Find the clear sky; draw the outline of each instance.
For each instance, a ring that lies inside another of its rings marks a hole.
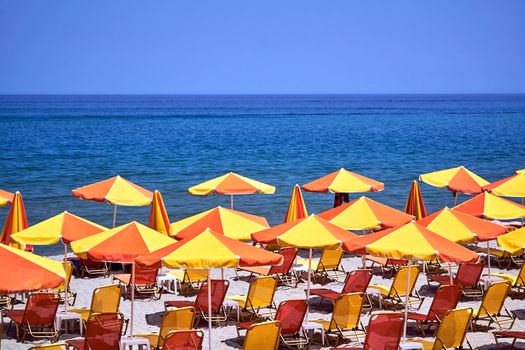
[[[261,93],[525,93],[525,0],[382,0],[316,0],[215,0],[197,1],[157,0],[153,1],[109,0],[0,0],[0,94],[33,93],[63,94],[92,93],[102,94]]]

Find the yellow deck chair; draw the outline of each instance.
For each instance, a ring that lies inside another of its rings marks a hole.
[[[227,296],[226,299],[236,301],[241,309],[254,315],[260,317],[267,317],[265,316],[273,317],[272,310],[277,310],[273,301],[278,281],[277,279],[271,276],[262,276],[251,280],[247,295],[239,295]],[[266,309],[266,313],[262,313],[260,312]]]
[[[525,291],[525,264],[523,264],[520,269],[517,275],[502,273],[492,273],[492,276],[495,276],[501,278],[506,281],[508,281],[512,284],[512,288],[515,288],[518,292],[522,292]]]
[[[195,308],[191,306],[165,311],[162,319],[159,332],[153,332],[137,334],[134,334],[134,336],[145,338],[149,340],[152,349],[162,348],[166,337],[171,331],[189,330],[193,329],[195,318]]]
[[[180,291],[184,293],[198,291],[203,282],[204,283],[207,282],[209,270],[207,269],[181,269],[168,272],[171,275],[175,276],[180,287]]]
[[[90,315],[96,313],[119,313],[119,308],[121,293],[121,286],[114,284],[109,285],[96,288],[93,292],[92,297],[90,308],[85,308],[71,309],[67,311],[74,312],[79,314],[82,316],[82,320],[86,323]]]
[[[491,284],[484,294],[479,310],[474,310],[473,315],[473,330],[479,321],[488,321],[488,328],[492,323],[496,323],[501,330],[503,324],[510,324],[507,328],[511,328],[515,321],[515,317],[504,305],[506,299],[510,292],[512,286],[509,281],[500,281]]]
[[[317,277],[326,278],[333,278],[337,280],[342,276],[346,278],[346,272],[341,265],[342,257],[343,259],[344,251],[340,248],[338,249],[324,249],[322,255],[318,261],[312,261],[311,267],[313,272],[313,279],[315,282]],[[309,259],[297,259],[297,264],[301,265],[302,267],[307,269],[309,265]]]
[[[522,257],[524,252],[523,248],[517,251],[511,252],[507,250],[500,246],[499,248],[490,248],[490,256],[495,258],[499,268],[502,268],[504,265],[507,269],[513,264],[520,266],[524,261]],[[483,253],[489,255],[487,248],[479,247],[474,250],[478,253]]]
[[[408,342],[416,342],[422,344],[425,350],[459,349],[463,349],[465,341],[470,349],[472,349],[472,347],[466,336],[470,323],[473,312],[472,308],[459,308],[448,311],[442,319],[436,332],[436,336],[434,340],[426,340],[419,338],[407,339]]]
[[[329,320],[311,320],[311,322],[322,323],[324,330],[325,338],[329,344],[328,334],[336,334],[337,336],[336,342],[334,346],[337,346],[340,339],[349,339],[344,335],[350,331],[355,341],[359,340],[359,337],[365,335],[364,327],[360,319],[363,308],[365,297],[365,293],[351,293],[340,295],[335,301],[331,319]]]
[[[402,267],[398,270],[390,287],[382,285],[374,284],[369,285],[368,288],[376,290],[380,293],[380,297],[384,306],[388,306],[389,303],[393,307],[404,305],[405,301],[405,297],[408,292],[408,306],[413,307],[413,303],[419,303],[417,310],[421,307],[423,300],[415,288],[420,271],[418,266],[411,265],[413,266],[406,266]],[[407,288],[407,282],[409,269],[410,267],[410,280],[408,284],[408,291]]]
[[[54,343],[52,344],[46,344],[34,346],[29,348],[28,350],[67,350],[68,348],[66,344],[64,343]]]
[[[74,269],[74,265],[70,262],[62,263],[62,264],[66,272],[67,279],[68,285],[68,290],[66,294],[65,289],[65,283],[63,282],[57,287],[51,290],[56,292],[60,296],[61,302],[65,302],[67,296],[68,305],[72,306],[75,304],[77,293],[73,293],[71,289],[71,279]]]
[[[278,349],[279,342],[280,338],[280,329],[278,321],[269,321],[252,325],[247,331],[243,345],[243,350],[274,350]]]

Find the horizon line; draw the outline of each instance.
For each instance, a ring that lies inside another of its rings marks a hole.
[[[512,96],[525,95],[525,92],[484,92],[480,93],[474,92],[464,92],[428,93],[408,93],[402,92],[404,93],[0,93],[0,96],[4,97],[17,96],[445,96],[456,96],[460,95],[465,96]]]

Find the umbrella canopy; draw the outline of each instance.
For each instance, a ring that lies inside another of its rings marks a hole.
[[[398,259],[405,259],[431,261],[438,259],[441,262],[473,262],[478,261],[479,256],[470,250],[439,235],[416,223],[412,222],[399,227],[384,230],[363,236],[356,239],[347,241],[343,244],[343,248],[348,252],[359,254],[368,254],[380,257],[388,257]]]
[[[285,218],[284,222],[292,222],[298,219],[300,219],[308,216],[306,207],[301,190],[299,185],[295,184],[290,201]]]
[[[6,206],[12,202],[14,195],[13,193],[6,191],[0,189],[0,207]]]
[[[147,254],[176,242],[173,239],[146,226],[134,221],[124,225],[72,242],[71,247],[74,253],[81,258],[102,261],[106,261],[128,263],[133,263],[135,258],[141,255]]]
[[[153,229],[166,235],[170,234],[170,223],[169,219],[163,200],[162,195],[158,190],[154,191],[151,209],[149,219],[149,227]]]
[[[483,187],[483,189],[490,192],[495,195],[499,196],[512,197],[525,197],[525,173],[519,173],[517,174],[500,180],[492,183]]]
[[[111,204],[129,206],[146,206],[150,205],[152,201],[153,193],[119,176],[115,176],[115,177],[95,183],[72,190],[72,195],[80,199],[101,202],[107,201]]]
[[[500,247],[511,253],[514,253],[524,248],[525,248],[525,227],[519,229],[511,231],[508,233],[498,237],[497,240],[499,248]]]
[[[517,170],[516,173],[517,174],[525,173],[525,169],[520,169],[522,170]]]
[[[309,192],[334,193],[346,193],[382,191],[385,188],[383,183],[349,171],[343,168],[329,174],[302,186],[304,190]]]
[[[404,212],[413,216],[418,220],[424,218],[427,214],[422,195],[418,182],[414,180],[412,183],[406,203]]]
[[[343,205],[328,210],[317,215],[318,216],[336,225],[348,230],[367,230],[381,228],[386,228],[398,226],[412,221],[415,217],[385,205],[363,196]]]
[[[204,182],[188,189],[188,192],[193,195],[205,196],[213,193],[227,195],[252,194],[260,193],[261,194],[271,194],[275,193],[275,187],[249,178],[245,177],[233,172],[232,172]]]
[[[218,232],[230,238],[240,240],[251,240],[251,233],[265,229],[269,227],[267,220],[263,217],[253,215],[242,212],[220,207],[217,207],[171,224],[171,235],[178,239],[183,239],[202,232],[208,228],[216,232]]]
[[[11,241],[11,235],[17,232],[21,231],[29,227],[24,204],[23,199],[21,194],[17,191],[14,196],[11,207],[5,222],[0,238],[0,243],[14,246],[18,248],[22,248],[22,246],[18,244]],[[32,249],[29,246],[25,249]]]
[[[467,194],[477,194],[483,192],[482,187],[489,184],[487,181],[469,170],[463,166],[448,169],[424,174],[420,175],[419,179],[424,182],[432,186],[440,188],[446,188],[451,191]]]
[[[453,208],[454,210],[469,214],[480,218],[505,220],[525,217],[525,207],[517,203],[494,195],[486,192],[484,192],[471,199],[460,204]]]
[[[451,241],[462,244],[472,243],[477,241],[481,242],[495,239],[506,232],[506,228],[500,225],[480,219],[474,216],[446,208],[443,209],[420,220],[417,223],[438,234],[446,238]]]

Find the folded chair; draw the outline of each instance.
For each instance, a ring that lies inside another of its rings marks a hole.
[[[60,296],[61,302],[65,302],[67,299],[68,305],[72,306],[75,304],[77,293],[73,293],[71,289],[71,279],[74,269],[73,263],[68,261],[67,263],[63,263],[64,268],[66,272],[66,275],[68,287],[67,293],[65,290],[65,283],[63,282],[57,287],[51,290]]]
[[[280,335],[280,327],[278,321],[268,321],[265,322],[254,324],[248,328],[244,341],[243,346],[243,350],[277,350],[279,345]]]
[[[322,255],[318,261],[312,261],[311,267],[313,272],[312,277],[313,280],[316,281],[318,277],[330,279],[331,278],[338,280],[340,276],[344,276],[347,274],[341,264],[342,259],[345,252],[340,248],[338,249],[324,249]],[[308,269],[309,263],[309,259],[297,259],[297,264],[301,265],[302,269]]]
[[[9,317],[10,321],[9,327],[15,322],[17,341],[23,342],[28,335],[37,338],[45,338],[53,340],[57,340],[58,334],[55,325],[55,317],[60,301],[60,299],[55,293],[34,293],[29,295],[24,309],[10,310],[3,311],[3,316]]]
[[[164,341],[168,334],[173,331],[185,330],[189,330],[193,329],[195,318],[195,308],[191,306],[165,311],[161,323],[159,332],[155,332],[134,334],[134,336],[145,338],[149,340],[152,349],[162,348],[164,344]]]
[[[120,342],[124,321],[123,315],[119,313],[101,313],[91,315],[87,322],[85,337],[66,340],[66,342],[70,348],[81,350],[119,350],[120,346]]]
[[[470,308],[459,308],[457,309],[449,310],[443,317],[436,332],[435,340],[425,340],[420,338],[408,339],[407,342],[416,342],[422,344],[424,350],[458,349],[463,349],[465,341],[470,349],[472,349],[472,347],[466,336],[470,323],[473,310]]]
[[[360,319],[363,307],[365,296],[363,293],[352,293],[340,295],[337,299],[336,298],[333,310],[332,315],[330,320],[309,320],[309,321],[322,324],[324,330],[325,338],[329,344],[328,334],[333,334],[337,335],[335,346],[337,346],[339,339],[348,339],[345,335],[345,333],[350,331],[355,340],[360,339],[357,337],[364,335],[365,331]]]
[[[262,317],[267,315],[261,313],[261,310],[267,310],[267,314],[272,315],[271,312],[276,309],[273,300],[278,281],[276,278],[269,276],[264,276],[251,280],[247,295],[241,295],[227,296],[226,299],[233,300],[238,303],[241,310],[246,311],[255,316]]]
[[[180,286],[181,292],[193,292],[198,290],[202,284],[207,281],[208,277],[209,269],[179,269],[168,272],[168,274],[175,276]]]
[[[211,280],[211,305],[212,321],[218,322],[225,322],[227,318],[226,312],[223,303],[229,286],[229,282],[225,280]],[[179,308],[193,306],[195,309],[198,318],[202,318],[208,321],[208,283],[203,283],[194,301],[178,300],[165,301],[164,304],[166,310],[172,307]]]
[[[387,302],[390,306],[395,307],[400,306],[405,304],[405,297],[408,293],[408,306],[412,307],[412,303],[419,303],[417,310],[422,305],[423,300],[415,288],[420,271],[418,266],[411,265],[410,267],[406,266],[402,267],[398,270],[390,287],[375,284],[369,285],[369,288],[376,290],[380,293],[380,297],[383,302]],[[408,291],[407,288],[407,284],[409,268],[410,268],[410,280],[408,284]]]
[[[366,268],[372,269],[376,264],[380,267],[382,275],[391,275],[397,272],[399,268],[408,264],[408,260],[404,259],[398,259],[378,257],[373,256],[369,255],[366,255],[364,260],[371,261],[371,266]]]
[[[473,330],[480,321],[484,321],[488,322],[487,328],[494,322],[501,329],[503,324],[510,324],[507,328],[511,328],[515,321],[515,317],[504,305],[505,301],[511,290],[511,283],[508,281],[499,281],[491,284],[485,292],[479,309],[473,311]]]
[[[79,263],[76,267],[77,276],[81,278],[88,277],[96,276],[109,277],[109,267],[107,263],[103,262],[95,261],[87,259],[79,259]]]
[[[364,293],[366,296],[366,291],[372,278],[372,274],[370,270],[359,269],[361,270],[355,270],[348,273],[343,287],[341,292],[325,288],[310,289],[310,296],[319,296],[320,298],[319,307],[325,299],[333,303],[339,296],[343,294],[354,293]],[[367,295],[367,301],[369,305],[370,303]]]
[[[159,268],[154,268],[137,265],[135,268],[135,297],[150,297],[159,301],[162,291],[157,282],[157,277]],[[113,281],[117,280],[119,284],[124,287],[124,295],[129,299],[131,295],[132,283],[133,283],[131,274],[117,274],[113,276]]]
[[[480,297],[483,295],[483,291],[480,285],[479,281],[483,271],[484,265],[483,260],[476,263],[461,263],[455,276],[453,274],[452,284],[459,286],[463,295],[467,297]],[[428,277],[428,283],[434,282],[440,284],[446,285],[450,284],[450,275],[433,275]]]
[[[437,290],[431,305],[426,315],[422,313],[408,312],[407,320],[414,320],[422,334],[425,336],[424,325],[428,329],[433,325],[439,323],[446,313],[456,307],[458,303],[461,292],[458,286],[450,285],[442,285]]]
[[[281,265],[277,266],[244,267],[240,267],[236,269],[236,274],[239,271],[244,271],[248,272],[252,275],[255,274],[265,276],[275,276],[279,281],[285,285],[295,288],[299,282],[299,280],[292,270],[292,266],[297,254],[297,248],[284,248],[278,252],[283,256],[283,261]]]
[[[517,275],[508,274],[504,273],[492,273],[492,276],[495,276],[507,281],[508,281],[512,284],[512,288],[517,290],[517,292],[525,292],[525,264],[523,264],[520,269]]]
[[[202,345],[204,334],[202,331],[193,329],[194,330],[186,330],[172,331],[166,336],[162,350],[200,350],[202,347]]]
[[[101,313],[118,313],[119,309],[121,292],[121,287],[117,285],[109,285],[105,286],[99,287],[93,291],[92,296],[91,304],[89,308],[85,308],[69,309],[68,312],[74,312],[80,314],[85,326],[88,319],[92,314]]]
[[[499,348],[499,344],[498,340],[502,338],[508,338],[513,339],[511,345],[511,349],[513,349],[515,344],[518,339],[523,340],[525,340],[525,331],[515,331],[510,330],[506,331],[498,331],[493,333],[497,347],[498,348]]]

